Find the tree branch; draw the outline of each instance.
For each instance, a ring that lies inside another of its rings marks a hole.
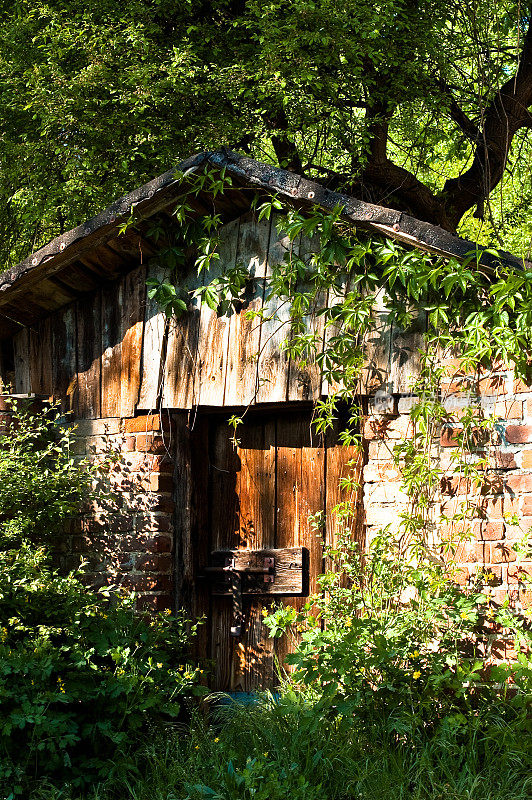
[[[471,166],[461,175],[446,181],[441,197],[450,221],[456,227],[465,212],[473,207],[477,207],[476,216],[482,216],[484,203],[489,194],[501,180],[506,166],[509,150],[514,136],[521,127],[530,127],[530,115],[528,108],[532,103],[532,20],[524,39],[520,62],[515,76],[506,81],[496,94],[487,107],[482,127]]]

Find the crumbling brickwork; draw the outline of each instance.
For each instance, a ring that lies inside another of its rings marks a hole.
[[[434,462],[443,472],[439,494],[435,497],[434,520],[440,537],[458,539],[469,532],[458,546],[456,557],[459,567],[456,578],[461,585],[483,584],[495,602],[502,602],[506,596],[526,615],[532,607],[532,594],[524,579],[532,575],[532,559],[520,557],[514,548],[532,526],[532,387],[515,378],[510,370],[495,372],[479,380],[453,375],[449,368],[449,374],[441,388],[443,403],[450,416],[432,442]],[[392,452],[394,445],[413,434],[409,412],[416,400],[413,396],[402,395],[397,398],[387,414],[370,414],[365,424],[364,435],[367,452],[367,463],[364,470],[364,503],[368,539],[377,529],[387,525],[398,527],[398,513],[407,509],[407,497],[401,487],[401,471],[394,462]],[[496,421],[489,447],[481,438],[464,454],[466,458],[487,457],[489,464],[482,486],[473,486],[471,480],[453,474],[452,451],[459,446],[460,420],[472,403],[488,416],[495,415]],[[452,518],[466,503],[475,509],[471,521],[457,521]]]

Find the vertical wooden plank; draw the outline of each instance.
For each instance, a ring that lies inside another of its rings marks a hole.
[[[15,372],[15,394],[29,394],[31,390],[30,365],[30,345],[29,329],[26,326],[13,336]]]
[[[167,330],[167,320],[165,314],[154,299],[147,298],[145,306],[145,316],[142,347],[142,371],[139,398],[137,408],[144,411],[156,409],[158,399],[161,395],[164,371],[164,364]],[[165,276],[165,271],[158,264],[148,268],[148,279],[162,280]]]
[[[319,292],[309,308],[308,312],[303,321],[304,325],[304,334],[314,339],[317,345],[315,352],[311,353],[304,363],[296,358],[290,356],[287,399],[291,401],[301,400],[314,401],[318,400],[321,394],[321,370],[316,361],[316,357],[323,347],[325,331],[324,315],[317,316],[316,312],[327,305],[327,292]],[[320,243],[317,237],[310,239],[302,236],[299,246],[299,257],[308,265],[313,253],[319,250]],[[296,291],[311,293],[313,288],[309,282],[301,282],[296,285]]]
[[[38,322],[34,328],[30,329],[30,373],[32,392],[49,398],[53,394],[52,375],[52,329],[50,317]]]
[[[123,305],[121,317],[122,340],[121,357],[121,397],[120,416],[125,418],[134,416],[139,398],[141,375],[142,346],[146,300],[146,267],[142,265],[133,270],[125,276],[123,284]]]
[[[222,406],[224,402],[225,377],[226,373],[231,316],[235,313],[233,309],[222,315],[211,309],[204,303],[200,310],[199,337],[198,336],[199,391],[196,402],[204,406]],[[218,250],[220,257],[219,261],[214,263],[214,267],[209,271],[208,281],[223,274],[226,270],[234,268],[236,264],[238,239],[240,220],[236,219],[221,228],[220,232]]]
[[[179,526],[186,537],[185,525],[190,525],[190,548],[183,543],[182,576],[178,575],[179,603],[191,608],[192,619],[197,620],[205,618],[205,623],[200,626],[195,642],[195,650],[199,658],[204,659],[210,657],[211,646],[212,618],[210,610],[210,589],[208,581],[197,577],[205,574],[204,570],[211,548],[210,521],[211,510],[210,503],[210,475],[211,471],[209,442],[210,422],[209,418],[201,415],[197,415],[190,426],[187,413],[176,414],[182,421],[177,426],[176,431],[178,446],[180,433],[185,424],[183,420],[186,418],[186,429],[190,437],[183,447],[190,448],[190,486],[191,508],[189,513],[186,509],[179,510],[180,494],[176,498],[177,515],[176,528],[176,536],[180,537]],[[182,472],[188,469],[176,463],[175,484],[178,485]],[[190,549],[192,562],[190,563]]]
[[[14,359],[14,351],[13,338],[0,341],[0,385],[2,386],[2,390],[12,394],[15,380]]]
[[[258,389],[256,403],[283,402],[287,399],[288,383],[289,356],[283,345],[288,341],[290,334],[290,303],[286,300],[270,294],[268,283],[275,265],[283,263],[292,252],[298,257],[298,242],[292,243],[287,235],[277,229],[278,215],[272,215],[271,227],[268,248],[266,277],[263,302],[263,317],[260,328],[260,351],[257,363],[257,381]]]
[[[168,327],[166,354],[164,369],[162,403],[163,407],[178,409],[191,409],[192,405],[198,403],[200,384],[200,374],[198,348],[200,317],[200,303],[198,298],[191,298],[187,311],[179,319],[171,318]],[[198,275],[194,263],[190,263],[180,283],[185,292],[190,292],[199,287],[204,277]]]
[[[76,306],[78,338],[77,345],[77,351],[78,377],[75,408],[78,417],[92,419],[101,417],[101,348],[102,344],[101,325],[101,304],[102,296],[100,290],[78,301]]]
[[[413,383],[420,377],[421,367],[421,351],[425,343],[424,336],[426,332],[428,319],[426,310],[422,309],[416,313],[408,330],[402,330],[394,325],[391,335],[390,376],[391,392],[396,393],[408,393],[412,391]]]
[[[275,546],[275,421],[272,417],[265,419],[252,418],[244,423],[239,432],[240,444],[238,448],[240,467],[237,477],[237,493],[239,500],[239,538],[241,548],[258,549]],[[233,640],[232,691],[253,691],[258,687],[271,688],[274,682],[274,644],[263,624],[262,610],[264,606],[260,597],[245,597],[243,604],[244,623],[241,637]]]
[[[236,481],[236,476],[240,467],[240,460],[231,440],[231,431],[228,425],[219,423],[213,426],[211,441],[211,473],[209,502],[210,512],[211,550],[237,547],[239,542],[239,511]],[[215,663],[213,679],[214,686],[221,690],[228,690],[233,684],[233,641],[231,636],[232,604],[230,598],[216,597],[211,600],[211,655]]]
[[[386,297],[384,289],[380,289],[376,294],[373,315],[374,324],[372,330],[365,336],[365,347],[366,365],[361,375],[360,386],[362,394],[372,394],[377,390],[387,393],[391,393],[392,387],[390,378],[392,327],[388,320],[388,311],[386,303]]]
[[[317,590],[317,578],[323,568],[323,538],[320,530],[315,530],[309,518],[324,509],[324,449],[322,441],[313,431],[310,424],[310,414],[305,411],[293,415],[287,414],[278,418],[276,439],[277,459],[276,479],[277,491],[276,547],[286,547],[303,546],[309,549],[309,594]],[[276,641],[277,656],[282,667],[287,653],[291,651],[299,639],[297,635],[290,641],[286,636]],[[305,598],[287,598],[285,602],[300,609],[306,602]]]
[[[270,224],[263,220],[260,224],[254,216],[247,215],[241,219],[238,238],[237,261],[246,268],[251,278],[249,291],[241,311],[232,315],[230,323],[224,405],[229,406],[246,406],[254,401],[257,390],[257,360],[260,344],[260,320],[247,318],[248,312],[261,310],[270,230]]]
[[[61,403],[61,409],[65,412],[74,410],[78,390],[77,357],[77,331],[76,306],[73,304],[60,311],[56,312],[51,319],[52,347],[52,391],[54,399]]]
[[[101,289],[101,417],[120,417],[121,403],[122,332],[120,322],[123,299],[123,281],[118,281]]]
[[[326,357],[327,351],[333,349],[335,337],[342,336],[342,322],[335,319],[330,319],[324,327],[323,344],[325,358],[324,363],[324,373],[321,378],[321,393],[324,395],[332,394],[345,388],[341,379],[331,378],[327,377],[327,371],[331,369],[336,370],[338,365],[336,364],[334,359]],[[345,273],[342,273],[339,268],[339,275],[337,284],[329,289],[327,296],[327,304],[328,308],[332,308],[343,303],[349,290],[349,280]]]

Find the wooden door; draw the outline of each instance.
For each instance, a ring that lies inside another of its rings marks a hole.
[[[199,576],[210,552],[220,550],[302,547],[308,549],[308,587],[310,595],[317,590],[317,577],[323,570],[323,543],[333,539],[330,510],[339,500],[338,482],[353,454],[353,450],[338,444],[337,431],[325,440],[316,434],[312,426],[310,409],[295,411],[285,406],[271,411],[250,411],[237,431],[236,445],[226,416],[213,416],[199,425],[204,446],[208,451],[208,473],[198,477],[195,494],[195,516],[204,520],[196,546]],[[243,598],[243,625],[240,637],[231,636],[232,598],[211,595],[205,577],[199,577],[196,589],[196,613],[204,613],[207,621],[200,638],[200,654],[212,661],[211,688],[222,691],[245,692],[274,686],[278,679],[278,664],[282,666],[286,653],[297,643],[294,637],[271,640],[263,623],[263,610],[280,598],[248,596]],[[306,597],[284,597],[282,601],[300,608],[306,601]],[[318,512],[323,512],[325,518],[317,526],[311,521]],[[199,441],[195,449],[197,463],[202,464]],[[354,535],[360,537],[360,526],[355,526]],[[352,499],[355,504],[361,500],[358,493]]]

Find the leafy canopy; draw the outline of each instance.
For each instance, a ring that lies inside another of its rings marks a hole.
[[[228,146],[286,166],[385,205],[394,205],[452,229],[471,208],[488,222],[480,234],[489,239],[496,227],[516,249],[527,247],[523,217],[530,191],[527,181],[528,148],[525,141],[530,103],[527,4],[478,0],[464,5],[456,0],[386,0],[376,3],[360,0],[132,0],[125,7],[110,0],[33,2],[18,0],[3,4],[0,22],[0,236],[3,262],[6,267],[107,204],[111,199],[159,173],[193,151]],[[485,206],[489,195],[504,173],[508,147],[513,171],[506,180],[507,198],[497,209]],[[503,132],[492,122],[506,118]],[[458,184],[449,179],[468,175]]]

